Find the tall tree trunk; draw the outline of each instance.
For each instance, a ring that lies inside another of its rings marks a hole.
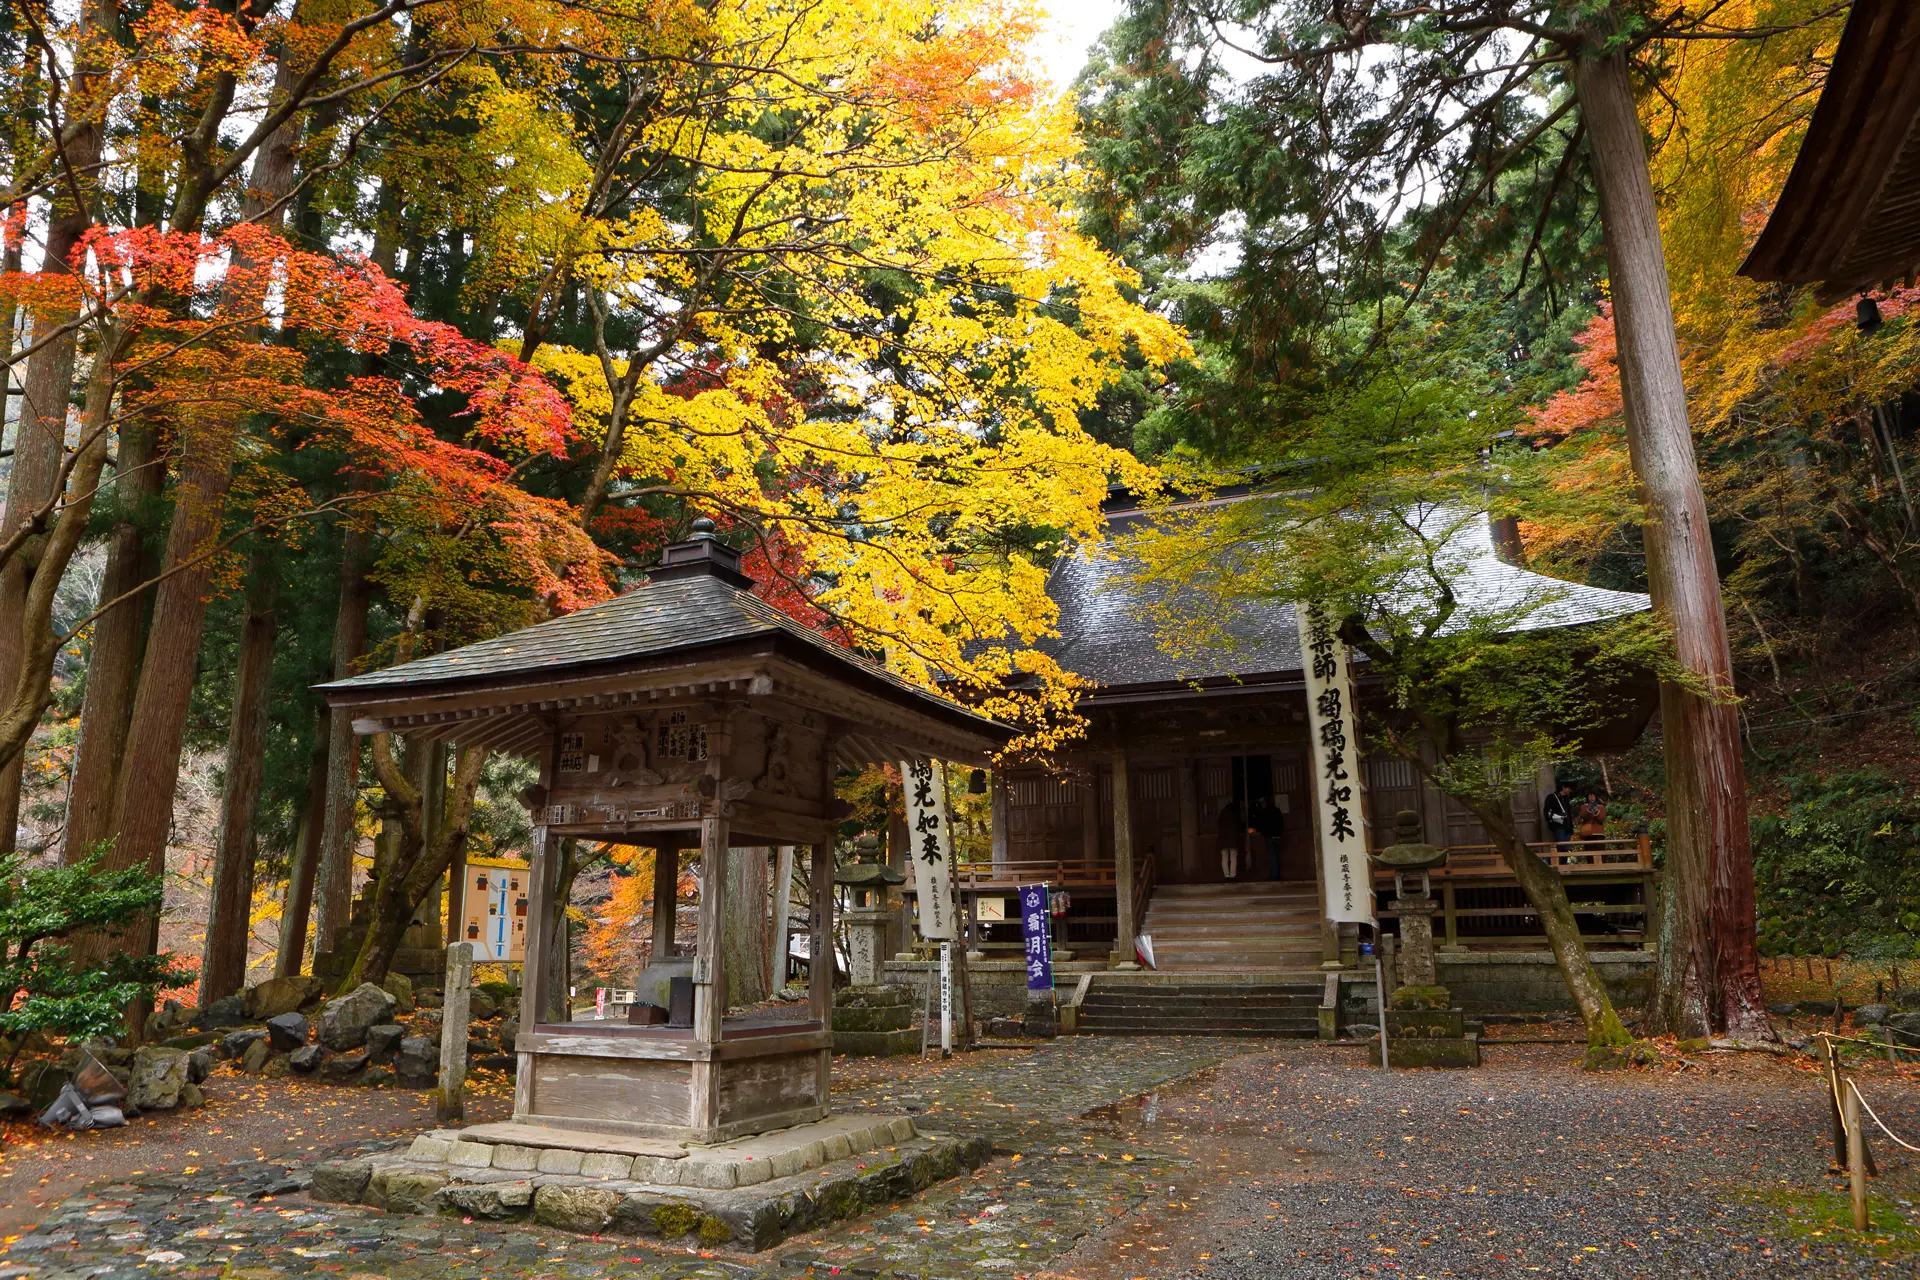
[[[354,851],[357,843],[355,816],[359,770],[359,742],[348,716],[328,716],[327,733],[328,772],[317,881],[314,893],[314,947],[316,954],[336,950],[350,915]],[[340,587],[332,643],[332,678],[338,680],[355,674],[355,665],[364,652],[371,587],[366,570],[372,535],[362,530],[349,527],[343,540]]]
[[[151,614],[152,593],[129,597],[96,620],[93,629],[74,770],[69,790],[64,856],[69,863],[84,857],[87,850],[110,834],[113,803]],[[153,579],[158,569],[146,536],[148,512],[161,498],[167,473],[159,438],[152,422],[141,420],[123,428],[115,469],[116,517],[107,538],[107,561],[101,589],[101,604],[118,599]]]
[[[724,898],[722,971],[727,983],[726,1001],[729,1006],[749,1005],[765,1000],[770,994],[768,896],[768,849],[751,847],[734,849],[728,860],[728,883]]]
[[[1539,916],[1560,973],[1587,1029],[1589,1051],[1618,1051],[1631,1043],[1584,944],[1561,876],[1525,846],[1516,829],[1509,802],[1489,804],[1475,797],[1461,799],[1481,823],[1491,843],[1495,845]]]
[[[1668,827],[1666,882],[1675,899],[1674,927],[1662,941],[1651,1029],[1690,1037],[1712,1034],[1759,1040],[1775,1039],[1760,987],[1752,858],[1730,648],[1706,509],[1697,471],[1657,211],[1631,79],[1624,55],[1580,58],[1574,80],[1591,144],[1608,265],[1630,457],[1645,505],[1644,545],[1652,604],[1673,628],[1678,662],[1706,686],[1702,695],[1669,681],[1661,689]]]
[[[73,399],[73,357],[80,335],[69,331],[29,356],[17,427],[13,433],[13,461],[4,516],[0,516],[0,539],[5,539],[37,517],[58,486],[67,433],[67,408]],[[92,210],[83,202],[93,183],[104,132],[99,121],[72,121],[81,127],[63,150],[63,178],[55,186],[39,271],[50,274],[70,274],[73,251],[92,223]],[[43,532],[0,566],[0,696],[19,700],[21,679],[32,679],[28,652],[35,648],[38,622],[26,603],[47,542]],[[19,825],[19,800],[26,750],[0,755],[0,852],[12,852]],[[88,48],[88,40],[108,39],[113,13],[94,0],[81,9],[79,48]],[[33,341],[52,334],[81,315],[78,305],[51,308],[33,317]],[[84,58],[68,99],[85,101],[97,89],[103,67]],[[44,568],[58,579],[68,564],[48,560]]]
[[[310,759],[310,768],[279,929],[275,977],[297,976],[303,967],[327,797],[330,712],[323,706],[319,713],[315,748]]]
[[[361,949],[339,989],[346,992],[364,982],[379,982],[386,978],[403,937],[418,908],[438,887],[456,852],[468,839],[473,805],[486,755],[477,748],[462,748],[457,755],[453,779],[447,789],[447,805],[438,834],[432,841],[424,839],[425,826],[421,795],[394,762],[384,736],[374,744],[373,758],[378,776],[398,810],[404,833],[397,850],[376,884],[372,915]]]
[[[201,972],[200,1005],[204,1009],[215,1000],[236,993],[244,986],[251,933],[251,912],[254,884],[255,815],[263,772],[276,630],[277,567],[263,548],[255,548],[246,615],[243,623],[226,754],[226,765],[210,905]]]

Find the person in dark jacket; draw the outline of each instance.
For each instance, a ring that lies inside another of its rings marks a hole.
[[[1230,800],[1220,811],[1217,824],[1220,860],[1223,880],[1237,879],[1239,856],[1247,837],[1247,829],[1239,803]]]
[[[1566,852],[1572,839],[1575,815],[1572,784],[1562,782],[1555,792],[1548,796],[1543,805],[1543,815],[1549,838],[1560,852]]]
[[[1283,815],[1271,797],[1261,796],[1253,800],[1249,823],[1250,828],[1260,836],[1266,847],[1270,881],[1281,880],[1281,859],[1285,824]]]

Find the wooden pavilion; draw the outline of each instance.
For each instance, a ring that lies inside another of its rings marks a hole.
[[[701,520],[690,540],[670,546],[648,584],[606,603],[502,637],[324,686],[330,705],[362,734],[388,733],[523,754],[539,762],[539,783],[528,799],[534,823],[514,1121],[557,1129],[714,1143],[822,1119],[829,1113],[832,967],[813,967],[809,1003],[792,1017],[727,1017],[720,941],[729,846],[806,845],[811,847],[811,955],[831,955],[837,771],[917,756],[981,765],[1011,734],[1002,725],[916,686],[809,630],[752,595],[737,558]],[[673,885],[679,848],[698,848],[701,862],[691,1027],[577,1025],[550,1018],[557,840],[578,837],[657,847],[665,885]]]
[[[1855,0],[1807,133],[1778,202],[1739,274],[1758,280],[1819,285],[1819,297],[1829,302],[1903,278],[1911,284],[1920,273],[1920,5],[1911,0]]]

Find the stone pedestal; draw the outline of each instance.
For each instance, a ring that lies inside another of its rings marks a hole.
[[[858,1056],[888,1056],[917,1052],[920,1047],[920,1033],[913,1025],[916,1009],[911,991],[904,987],[873,985],[847,988],[837,993],[833,1014],[833,1047],[835,1052]]]
[[[1445,864],[1446,851],[1420,841],[1418,814],[1403,810],[1396,821],[1398,842],[1375,855],[1377,864],[1394,870],[1397,896],[1389,902],[1401,926],[1398,953],[1399,986],[1392,992],[1382,1013],[1389,1065],[1396,1067],[1467,1067],[1480,1065],[1478,1037],[1466,1029],[1464,1010],[1453,1007],[1450,992],[1437,981],[1432,921],[1441,904],[1432,896],[1429,869]],[[1378,1052],[1371,1059],[1378,1065]]]

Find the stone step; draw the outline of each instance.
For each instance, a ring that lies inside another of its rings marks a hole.
[[[1308,1023],[1283,1028],[1206,1025],[1180,1026],[1154,1022],[1117,1022],[1098,1026],[1083,1024],[1082,1031],[1087,1034],[1122,1036],[1187,1035],[1208,1035],[1228,1037],[1257,1037],[1283,1039],[1318,1039],[1318,1024]]]

